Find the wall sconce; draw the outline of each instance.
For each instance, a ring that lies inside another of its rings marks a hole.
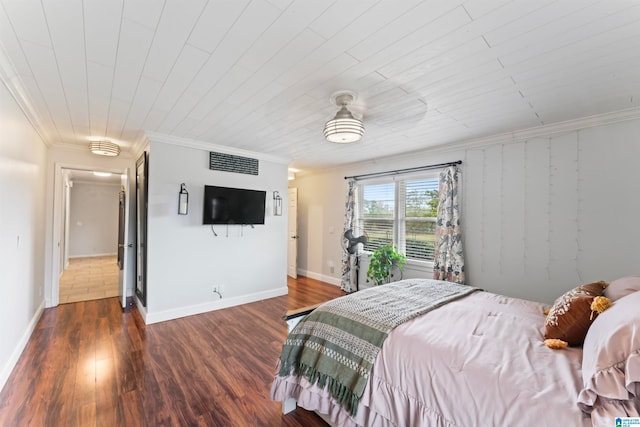
[[[189,195],[185,187],[185,183],[182,183],[181,186],[179,194],[179,199],[178,214],[181,215],[187,215],[188,213],[188,203]]]
[[[278,191],[274,191],[273,194],[273,210],[274,216],[281,216],[282,214],[282,199]]]

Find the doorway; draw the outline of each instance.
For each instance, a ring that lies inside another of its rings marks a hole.
[[[127,196],[129,181],[129,168],[122,171],[107,171],[56,165],[56,181],[63,183],[57,185],[54,200],[54,239],[59,249],[53,251],[51,297],[47,306],[55,306],[59,304],[121,296],[122,307],[126,306],[127,287],[130,280],[128,272],[129,256],[126,243],[130,222]]]
[[[63,222],[64,230],[64,237],[61,245],[64,249],[64,254],[59,284],[59,303],[67,303],[119,296],[117,257],[119,196],[122,192],[120,175],[101,171],[87,171],[75,169],[64,169],[65,183],[65,205]]]

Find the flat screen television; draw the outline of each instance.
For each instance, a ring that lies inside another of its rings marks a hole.
[[[264,224],[265,218],[265,207],[266,191],[213,186],[205,185],[204,194],[203,219],[203,224],[230,224],[249,225]]]

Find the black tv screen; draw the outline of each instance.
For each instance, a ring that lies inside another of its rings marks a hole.
[[[264,224],[265,216],[265,205],[266,191],[233,188],[213,186],[205,186],[204,196],[203,217],[203,224],[243,224],[247,225]]]

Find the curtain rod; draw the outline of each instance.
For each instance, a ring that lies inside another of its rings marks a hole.
[[[390,171],[373,173],[351,176],[345,176],[344,179],[353,179],[357,180],[365,178],[374,177],[378,177],[398,174],[412,172],[442,168],[450,166],[462,164],[462,160],[458,160],[458,161],[436,164],[418,167],[402,169]]]

